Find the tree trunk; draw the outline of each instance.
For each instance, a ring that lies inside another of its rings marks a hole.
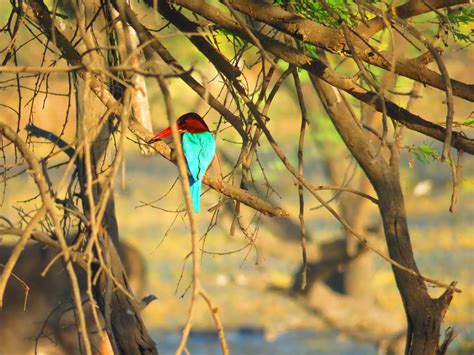
[[[157,353],[155,345],[148,333],[141,318],[136,300],[129,299],[121,290],[112,291],[112,282],[109,275],[102,271],[99,280],[94,287],[95,298],[106,321],[106,329],[115,354],[138,354]],[[113,196],[112,190],[108,199],[103,222],[97,235],[99,242],[102,247],[103,258],[108,264],[109,271],[117,281],[132,295],[120,258],[115,247],[119,243],[118,228],[115,216]],[[66,58],[71,62],[77,62],[90,60],[89,55],[98,54],[94,51],[89,51],[87,56],[82,57],[69,46],[69,42],[56,27],[48,9],[41,0],[31,0],[30,5],[36,19],[46,36],[62,50],[67,52]],[[102,116],[97,110],[104,112],[103,105],[91,97],[92,93],[88,87],[84,86],[78,94],[84,100],[79,108],[78,121],[78,127],[83,129],[87,134],[96,131]],[[110,132],[106,123],[96,142],[91,142],[91,164],[92,178],[94,179],[101,174],[103,155],[107,148],[110,137]],[[86,170],[80,162],[78,172],[84,212],[85,216],[90,216],[90,208],[88,199],[84,193],[87,179],[85,175]],[[103,188],[97,183],[93,185],[94,191],[93,199],[96,204]],[[85,20],[88,24],[95,13],[93,2],[86,4],[93,9],[84,9],[88,15]],[[97,112],[83,113],[85,109]]]
[[[99,201],[104,197],[103,193],[106,188],[111,189],[106,205],[104,217],[97,233],[100,249],[95,248],[95,254],[100,253],[117,284],[122,285],[129,294],[133,295],[117,249],[119,245],[119,231],[115,213],[115,206],[113,190],[111,186],[102,186],[99,179],[100,175],[109,172],[103,167],[108,167],[112,162],[109,144],[111,137],[111,132],[107,123],[103,124],[101,129],[97,131],[100,121],[104,119],[105,110],[103,105],[89,88],[88,83],[80,82],[77,94],[78,115],[77,124],[78,138],[88,135],[90,142],[90,172],[93,183],[93,202],[95,206],[99,206]],[[99,280],[93,287],[94,297],[104,317],[108,337],[115,354],[157,354],[156,348],[141,319],[139,306],[135,298],[131,299],[121,290],[114,285],[110,276],[99,268],[95,268],[94,273],[100,272]],[[98,212],[91,209],[89,197],[85,191],[87,183],[87,161],[84,153],[80,155],[82,164],[78,170],[84,214],[90,218],[96,218],[90,214]]]
[[[432,299],[429,295],[424,281],[404,271],[392,266],[398,288],[404,304],[408,324],[407,333],[406,354],[433,354],[437,352],[440,333],[440,329],[444,308],[443,296],[439,299]],[[379,199],[379,207],[383,222],[386,240],[390,257],[413,270],[418,271],[413,255],[407,223],[404,204],[403,196],[398,177],[394,172],[386,172],[382,184],[377,183],[376,188]]]
[[[368,136],[359,123],[351,117],[339,93],[335,88],[311,75],[312,82],[330,118],[347,146],[369,178],[377,194],[379,201],[379,209],[383,223],[386,241],[390,257],[397,262],[418,273],[418,269],[413,254],[406,217],[403,196],[399,180],[399,153],[395,141],[392,145],[389,163],[384,159],[382,153],[378,154],[376,145],[371,144]],[[407,318],[407,336],[405,354],[435,354],[439,349],[440,324],[451,299],[453,290],[448,288],[439,299],[432,299],[429,295],[424,281],[420,278],[396,267],[392,267],[405,310]]]

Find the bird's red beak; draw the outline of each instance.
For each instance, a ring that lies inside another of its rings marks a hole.
[[[168,127],[160,132],[154,136],[152,140],[154,141],[170,136],[172,134],[171,127]]]
[[[156,134],[152,139],[148,141],[149,144],[153,143],[161,139],[171,136],[172,132],[171,127],[169,127],[165,129]],[[178,132],[184,132],[185,130],[183,126],[183,125],[178,122],[177,123]]]

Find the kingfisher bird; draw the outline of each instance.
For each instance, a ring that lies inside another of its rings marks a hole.
[[[199,214],[200,206],[200,199],[202,179],[213,159],[215,154],[216,145],[215,140],[207,125],[200,115],[192,112],[181,115],[177,121],[177,126],[178,130],[181,134],[181,138],[182,146],[189,174],[190,190],[194,211]],[[171,126],[155,135],[151,142],[167,137],[171,135]]]

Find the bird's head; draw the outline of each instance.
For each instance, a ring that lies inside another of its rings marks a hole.
[[[186,132],[191,133],[198,133],[210,131],[208,127],[204,120],[203,120],[199,114],[192,112],[188,113],[184,114],[178,118],[177,123],[177,127],[179,132],[184,133]],[[157,134],[154,137],[151,141],[155,141],[169,136],[172,134],[170,126]]]

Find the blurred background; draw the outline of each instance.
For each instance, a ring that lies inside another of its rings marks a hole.
[[[217,192],[210,190],[204,194],[199,219],[202,253],[202,283],[218,307],[232,353],[239,354],[376,354],[376,348],[372,341],[366,341],[331,324],[317,308],[308,306],[294,286],[301,266],[301,250],[298,229],[298,194],[295,182],[275,156],[267,141],[262,139],[258,148],[258,167],[252,167],[253,189],[264,196],[269,194],[272,202],[290,212],[289,220],[283,221],[253,213],[244,206],[242,211],[253,239],[252,243],[240,232],[230,233],[233,218],[230,209],[223,207],[216,214]],[[191,259],[187,257],[191,250],[188,220],[182,211],[184,206],[175,166],[157,155],[143,156],[129,132],[125,157],[115,184],[116,209],[121,239],[135,248],[145,263],[147,272],[144,294],[153,294],[158,298],[144,310],[144,319],[161,353],[168,354],[176,349],[190,302]],[[448,213],[453,185],[449,163],[442,163],[435,155],[441,151],[441,144],[406,129],[400,170],[415,257],[423,275],[448,283],[455,279],[463,292],[455,295],[444,321],[445,327],[452,326],[459,333],[452,348],[453,353],[472,353],[474,346],[474,160],[465,153],[455,213]],[[74,102],[69,102],[67,94],[72,86],[66,74],[54,73],[40,80],[35,76],[21,75],[21,80],[10,74],[0,74],[0,120],[19,128],[20,135],[26,138],[25,125],[29,122],[62,136],[67,141],[72,141],[74,133]],[[334,183],[327,175],[326,161],[331,161],[341,175],[356,180],[360,174],[355,162],[343,146],[326,115],[304,72],[300,73],[310,120],[305,146],[304,169],[306,179],[315,185],[330,185]],[[287,79],[270,107],[268,127],[292,163],[296,163],[300,116],[293,80]],[[389,264],[369,251],[364,254],[370,272],[366,274],[365,286],[376,305],[393,316],[394,322],[404,325],[404,313]],[[342,239],[341,225],[323,208],[312,209],[319,204],[305,193],[308,261],[315,262],[325,256],[321,246]],[[9,180],[2,190],[1,215],[15,221],[21,213],[37,206],[35,186],[30,176],[23,174]],[[218,340],[208,306],[199,300],[188,347],[192,354],[213,354],[219,352]],[[194,111],[202,115],[213,131],[221,118],[179,80],[169,80],[176,115]],[[169,30],[162,40],[185,67],[191,67],[208,82],[217,75],[211,66],[181,37]],[[217,134],[218,164],[211,173],[225,175],[231,171],[240,151],[239,137],[230,129],[223,129]],[[445,60],[451,77],[469,83],[474,83],[474,73],[470,68],[474,52],[472,48],[453,45],[446,49]],[[420,88],[422,98],[415,101],[411,111],[438,123],[444,122],[445,113],[444,93],[431,88]],[[167,125],[163,99],[155,81],[146,79],[154,131],[158,131]],[[380,219],[376,206],[370,206],[366,215],[370,238],[384,248],[378,225]],[[472,116],[472,104],[455,98],[455,121],[462,122]],[[39,65],[34,53],[42,50],[40,44],[30,43],[28,53],[20,52],[18,65]],[[34,138],[28,143],[39,158],[52,150],[50,143]],[[243,71],[249,87],[257,81],[258,68],[244,66]],[[407,93],[412,87],[412,81],[398,78],[393,90]],[[347,60],[337,69],[344,74],[355,72],[354,64]],[[258,59],[256,51],[249,50],[242,62],[251,64]],[[223,86],[218,78],[208,83],[211,91],[216,94]],[[340,198],[332,199],[333,193],[321,191],[322,195],[336,208]],[[417,156],[417,147],[432,147],[428,155]],[[50,172],[53,181],[60,179],[63,171],[59,168]],[[409,98],[405,96],[394,96],[392,100],[403,106]],[[224,54],[229,44],[225,38],[219,38]],[[0,20],[5,24],[7,12],[0,7]],[[65,159],[59,155],[50,161],[50,166]],[[144,11],[143,15],[151,23],[157,19]],[[16,240],[3,237],[0,243],[7,244]],[[442,289],[432,288],[433,295],[440,294]],[[348,265],[344,263],[338,271],[343,272]],[[463,129],[471,135],[473,130]]]

